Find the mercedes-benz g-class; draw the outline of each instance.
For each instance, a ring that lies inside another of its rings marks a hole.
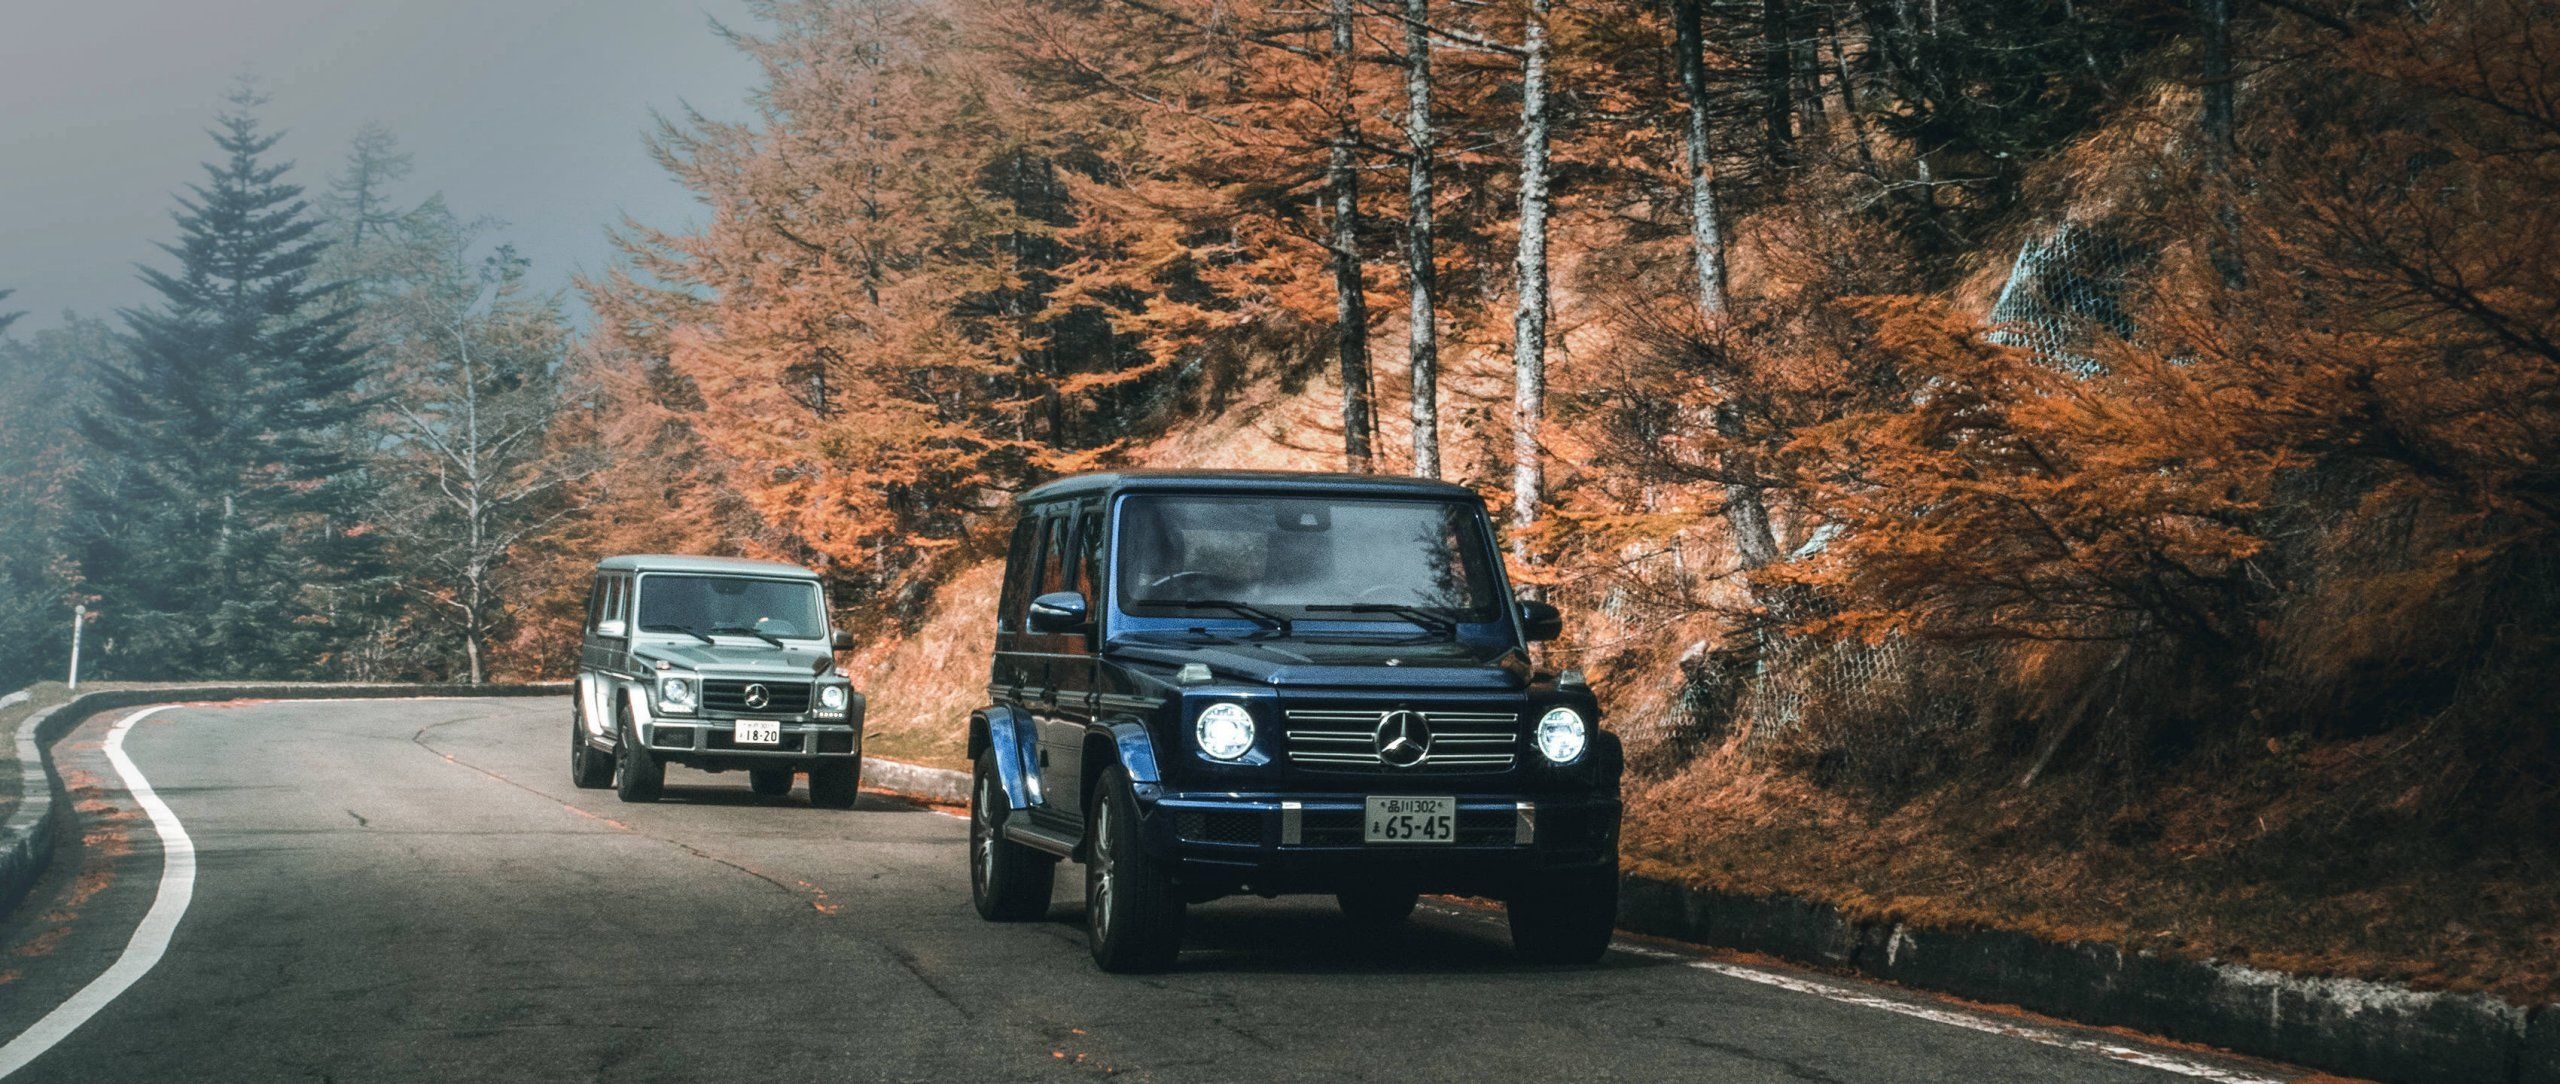
[[[1194,472],[1092,474],[1052,482],[1022,494],[999,609],[988,705],[971,716],[967,749],[974,762],[970,836],[974,906],[990,921],[1045,915],[1060,859],[1082,862],[1092,955],[1108,971],[1160,970],[1178,955],[1185,906],[1233,894],[1330,893],[1353,923],[1399,923],[1426,892],[1504,900],[1516,950],[1535,961],[1594,961],[1610,940],[1617,892],[1620,750],[1580,675],[1538,670],[1528,645],[1560,634],[1556,609],[1512,594],[1481,498],[1459,485],[1375,476]]]
[[[670,762],[711,772],[745,769],[756,794],[787,796],[798,772],[807,772],[810,803],[820,808],[849,809],[858,797],[865,701],[834,668],[835,652],[851,647],[849,634],[831,628],[823,585],[814,573],[790,565],[761,561],[679,556],[616,556],[600,562],[594,573],[573,704],[570,766],[579,788],[614,788],[624,802],[658,800]]]

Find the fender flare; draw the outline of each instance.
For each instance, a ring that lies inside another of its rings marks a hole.
[[[1153,746],[1152,736],[1143,723],[1126,717],[1103,722],[1101,727],[1109,736],[1114,746],[1118,762],[1128,774],[1133,784],[1151,786],[1160,783],[1160,774]],[[1088,774],[1098,774],[1098,768],[1088,766]]]
[[[1024,810],[1031,805],[1035,788],[1027,762],[1037,754],[1037,739],[1030,720],[1015,709],[999,705],[985,708],[973,714],[969,744],[971,755],[990,750],[1010,810]]]

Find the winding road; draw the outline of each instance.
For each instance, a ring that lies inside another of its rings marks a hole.
[[[1831,975],[1632,941],[1594,968],[1535,968],[1514,961],[1496,912],[1436,901],[1384,941],[1355,938],[1324,899],[1230,900],[1199,907],[1179,969],[1140,980],[1099,974],[1083,948],[1079,869],[1065,867],[1049,922],[1002,926],[980,922],[968,906],[962,819],[872,793],[849,813],[750,795],[742,777],[670,771],[667,802],[637,807],[568,784],[565,701],[509,699],[262,703],[117,712],[87,720],[56,748],[81,815],[45,882],[0,925],[0,1065],[14,1081],[335,1080],[1058,1080],[1111,1074],[1147,1080],[2173,1081],[2286,1081],[2299,1071],[1989,1011]]]

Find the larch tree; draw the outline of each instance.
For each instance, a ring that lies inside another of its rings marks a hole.
[[[1436,249],[1434,218],[1437,137],[1432,114],[1433,90],[1430,0],[1405,0],[1403,36],[1405,69],[1408,200],[1406,242],[1411,438],[1414,474],[1428,479],[1441,477],[1438,407],[1439,362]]]

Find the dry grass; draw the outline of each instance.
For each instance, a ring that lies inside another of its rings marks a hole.
[[[1952,780],[1891,808],[1811,782],[1804,773],[1724,747],[1664,777],[1631,785],[1626,843],[1632,869],[1739,893],[1786,893],[1826,901],[1865,918],[2015,930],[2058,940],[2107,942],[2164,954],[2404,983],[2420,988],[2488,991],[2529,1005],[2560,1001],[2560,871],[2545,841],[2451,838],[2440,828],[2363,817],[2341,822],[2332,801],[2382,738],[2318,745],[2276,746],[2239,761],[2196,765],[2136,784],[2060,775],[2027,790],[1983,774]]]

